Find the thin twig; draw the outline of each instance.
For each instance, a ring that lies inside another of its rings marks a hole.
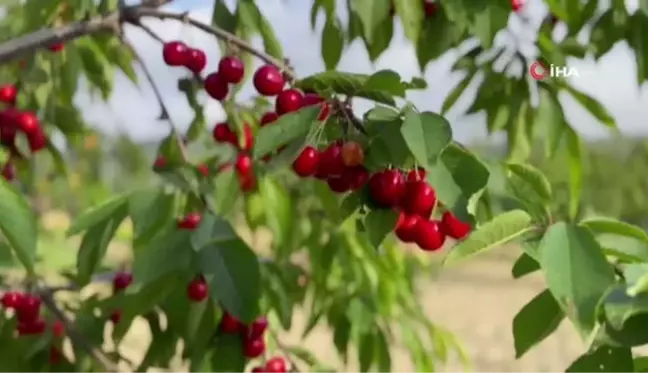
[[[129,17],[124,20],[138,26],[142,17],[150,17],[160,19],[171,19],[180,21],[191,25],[226,42],[237,46],[242,50],[255,56],[267,63],[274,65],[284,71],[288,78],[293,79],[296,77],[294,70],[283,61],[273,57],[268,54],[257,49],[247,42],[233,34],[219,28],[205,24],[190,17],[185,13],[179,14],[165,11],[153,8],[138,7],[129,9]]]
[[[122,43],[131,50],[136,60],[142,68],[146,78],[150,84],[158,102],[161,110],[160,119],[163,120],[168,120],[170,125],[172,135],[175,137],[183,159],[185,162],[188,161],[188,154],[182,137],[178,131],[178,128],[172,119],[169,111],[163,100],[162,94],[153,77],[148,67],[144,62],[141,56],[131,44],[122,37]]]
[[[119,372],[120,370],[117,364],[105,355],[101,349],[95,347],[91,342],[86,339],[84,335],[77,330],[73,322],[67,317],[63,311],[58,308],[51,292],[42,288],[36,289],[43,303],[48,310],[58,319],[63,323],[66,333],[74,345],[84,350],[108,372]]]

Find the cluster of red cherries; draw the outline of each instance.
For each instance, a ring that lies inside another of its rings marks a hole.
[[[292,164],[294,172],[301,177],[313,177],[327,182],[330,189],[338,194],[361,189],[367,185],[373,208],[394,209],[400,215],[394,231],[396,235],[404,243],[415,243],[424,251],[436,251],[442,247],[447,237],[462,239],[470,232],[470,225],[459,220],[449,211],[444,212],[440,221],[429,219],[437,205],[436,194],[432,186],[425,181],[426,171],[420,168],[406,172],[395,169],[386,169],[371,175],[363,165],[364,159],[364,151],[359,143],[353,141],[344,143],[336,141],[321,151],[311,146],[305,147]]]
[[[36,114],[32,112],[19,110],[16,106],[18,92],[18,88],[13,84],[0,85],[0,106],[4,107],[0,112],[0,145],[8,149],[12,155],[18,155],[18,150],[16,143],[18,133],[21,132],[26,136],[31,151],[35,153],[43,149],[47,146],[47,139],[44,131]],[[3,165],[1,173],[4,178],[10,181],[15,180],[15,169],[10,156],[10,159]]]
[[[6,310],[11,310],[15,313],[18,323],[16,329],[19,336],[41,335],[47,330],[47,323],[41,314],[41,300],[39,296],[32,294],[21,292],[13,291],[4,293],[0,299],[0,303]],[[59,320],[54,320],[50,325],[52,336],[59,340],[65,336],[65,329],[63,323]],[[49,358],[50,364],[57,364],[61,362],[63,355],[58,347],[51,345],[49,352]]]

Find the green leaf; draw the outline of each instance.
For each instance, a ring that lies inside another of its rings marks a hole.
[[[421,36],[421,30],[423,26],[424,15],[423,6],[423,2],[406,0],[395,0],[394,5],[396,9],[396,13],[400,17],[406,37],[413,43],[417,43]]]
[[[457,217],[463,221],[470,221],[471,219],[468,210],[468,204],[470,199],[482,191],[487,185],[490,175],[489,171],[485,164],[474,155],[459,145],[451,144],[441,153],[440,161],[429,170],[427,179],[435,189],[439,200],[452,211]]]
[[[538,169],[529,164],[515,163],[507,163],[505,166],[510,172],[514,174],[530,186],[540,200],[543,205],[550,205],[553,200],[553,195],[550,183],[543,173]]]
[[[427,19],[424,23],[422,33],[416,45],[416,54],[420,70],[424,71],[427,64],[436,59],[452,48],[463,39],[465,29],[459,25],[449,20],[443,11],[439,11],[432,19]]]
[[[597,100],[586,94],[569,85],[565,85],[564,87],[571,96],[584,108],[588,111],[603,124],[608,128],[617,129],[616,123],[612,115],[608,112],[606,108],[600,104]]]
[[[357,14],[362,26],[364,39],[365,37],[370,45],[374,39],[374,35],[377,31],[382,21],[390,16],[391,0],[352,0],[350,4],[351,11]]]
[[[517,313],[513,320],[513,333],[515,349],[515,358],[518,359],[536,345],[553,333],[558,327],[564,318],[564,314],[560,307],[549,290],[545,290],[538,294]]]
[[[238,176],[234,169],[228,169],[219,173],[216,177],[214,182],[215,186],[215,190],[214,205],[216,212],[222,215],[229,213],[238,200],[241,193],[241,190]]]
[[[370,42],[363,37],[363,41],[367,50],[371,62],[375,63],[380,56],[390,47],[394,31],[394,19],[391,17],[386,17],[376,30],[372,41]]]
[[[360,339],[358,349],[358,357],[360,369],[360,372],[368,372],[373,364],[374,357],[376,352],[375,347],[375,337],[373,333],[365,333]]]
[[[121,196],[114,197],[99,205],[89,209],[80,214],[74,221],[68,229],[66,233],[69,236],[75,235],[90,228],[95,225],[117,216],[121,216],[128,207],[128,195],[119,195]]]
[[[369,75],[334,71],[327,71],[325,72],[312,75],[295,82],[294,87],[304,90],[325,93],[329,95],[335,93],[364,98],[395,107],[395,101],[390,93],[382,91],[367,91],[362,88],[369,78]]]
[[[253,153],[255,159],[259,159],[268,154],[275,152],[279,147],[308,134],[314,126],[319,125],[318,116],[322,107],[317,106],[313,107],[308,107],[301,110],[283,115],[270,126],[262,127],[257,134]]]
[[[584,228],[561,222],[553,225],[547,230],[540,244],[539,251],[539,261],[544,273],[546,281],[548,287],[567,315],[577,326],[582,335],[586,338],[595,326],[597,305],[608,288],[615,283],[615,276],[612,267],[606,260],[601,248],[590,231]]]
[[[566,123],[562,107],[555,93],[540,85],[538,89],[539,99],[539,103],[534,123],[533,124],[534,128],[540,128],[544,135],[545,151],[548,157],[552,158],[559,146],[565,132]]]
[[[380,70],[370,76],[363,85],[362,89],[365,91],[382,91],[401,98],[405,97],[406,91],[405,86],[402,82],[399,74],[392,70]]]
[[[490,4],[484,11],[475,14],[474,19],[470,27],[472,34],[478,38],[482,46],[486,48],[492,47],[496,34],[507,25],[510,13],[510,8],[503,6],[501,2],[499,3]]]
[[[648,31],[648,14],[641,12],[636,12],[631,16],[630,23],[626,36],[628,43],[634,51],[637,68],[637,82],[640,86],[646,80],[648,80],[648,44],[646,41],[645,36]]]
[[[492,220],[484,224],[453,248],[448,254],[444,260],[444,265],[450,265],[472,256],[501,246],[533,230],[532,219],[525,211],[519,210],[513,210],[497,216]]]
[[[364,222],[369,240],[372,245],[377,248],[381,245],[384,240],[394,229],[399,216],[393,211],[388,209],[384,210],[380,210],[373,210],[366,215]]]
[[[126,216],[125,209],[121,216],[115,216],[90,227],[84,236],[80,245],[77,255],[77,261],[76,265],[77,271],[76,283],[80,286],[84,286],[88,284],[96,270],[100,267],[102,261],[107,251],[109,245],[120,224]]]
[[[147,284],[173,273],[181,273],[189,268],[192,256],[192,252],[190,249],[190,237],[189,232],[182,230],[176,228],[175,222],[172,222],[147,245],[143,248],[135,252],[133,268],[134,284]]]
[[[579,212],[580,207],[583,182],[583,154],[581,140],[574,130],[569,126],[566,133],[567,135],[567,147],[569,171],[569,214],[571,219],[575,219]]]
[[[258,15],[257,22],[257,26],[263,40],[264,46],[264,51],[269,55],[280,60],[284,58],[283,48],[274,31],[273,27],[267,19],[257,8]]]
[[[199,250],[200,265],[214,301],[220,302],[224,309],[243,322],[248,323],[252,322],[259,314],[259,302],[261,295],[261,287],[260,268],[256,255],[243,241],[237,238],[232,240],[218,241]]]
[[[628,237],[631,238],[636,239],[648,245],[648,234],[641,228],[637,226],[617,220],[608,218],[590,218],[580,222],[581,225],[591,230],[595,234],[609,234]]]
[[[478,69],[472,69],[453,89],[448,95],[445,99],[442,105],[441,112],[441,116],[447,113],[457,101],[472,81]]]
[[[29,273],[33,274],[38,232],[36,218],[33,212],[25,199],[13,186],[6,182],[4,178],[0,178],[0,230],[14,251],[16,256]]]
[[[414,109],[410,109],[405,112],[405,118],[401,130],[402,135],[416,160],[420,165],[426,168],[434,164],[441,153],[452,140],[452,130],[448,121],[440,115],[429,112],[418,113]]]
[[[82,134],[86,127],[82,117],[75,107],[73,106],[56,105],[51,112],[53,124],[64,134],[68,136]]]
[[[534,272],[540,270],[540,266],[539,266],[538,262],[529,255],[527,253],[523,253],[516,261],[512,269],[512,274],[513,278],[517,279]]]
[[[214,0],[214,11],[213,9],[211,24],[220,28],[228,32],[233,33],[236,28],[237,20],[233,13],[229,9],[226,4],[224,0]]]
[[[340,62],[344,46],[344,36],[341,28],[339,19],[335,18],[329,19],[328,18],[322,31],[321,48],[321,54],[324,61],[326,70],[334,70]]]
[[[293,230],[296,224],[293,208],[293,202],[284,186],[269,177],[265,177],[259,184],[259,190],[263,200],[266,214],[266,221],[273,234],[273,245],[276,247],[283,247],[289,243],[294,233]]]
[[[162,188],[156,187],[154,188],[146,189],[133,192],[128,199],[128,213],[133,225],[133,244],[135,249],[140,248],[152,238],[171,220],[175,217],[175,208],[176,202],[173,194],[167,194]]]
[[[634,366],[632,352],[630,348],[623,348],[603,346],[594,351],[584,354],[571,364],[566,370],[566,372],[627,372],[634,371]]]
[[[245,365],[247,361],[244,354],[242,341],[239,335],[222,334],[217,337],[212,357],[211,371],[216,372],[241,372],[245,370]]]

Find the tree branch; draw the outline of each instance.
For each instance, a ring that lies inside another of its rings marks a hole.
[[[172,2],[174,0],[145,0],[139,5],[123,8],[113,12],[93,17],[88,20],[72,23],[61,27],[42,29],[15,39],[10,40],[0,44],[0,64],[6,63],[17,58],[33,52],[43,47],[58,43],[64,43],[88,35],[106,32],[113,32],[119,28],[124,15],[135,9],[142,7],[147,7],[153,9]]]

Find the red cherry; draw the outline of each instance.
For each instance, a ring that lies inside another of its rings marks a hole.
[[[243,80],[244,76],[244,65],[242,61],[238,57],[234,56],[228,56],[223,58],[219,61],[218,70],[222,75],[223,79],[227,82],[233,84],[238,84]]]
[[[318,173],[322,175],[326,175],[326,177],[339,176],[341,175],[345,168],[342,156],[342,146],[337,142],[329,145],[320,155],[320,160],[319,164]]]
[[[302,102],[302,106],[305,107],[321,104],[322,105],[322,109],[318,117],[318,120],[324,120],[328,117],[330,110],[330,105],[326,102],[324,98],[314,93],[308,93],[303,96]]]
[[[15,85],[13,84],[5,84],[1,86],[0,87],[0,102],[11,105],[15,105],[17,97],[18,91]]]
[[[243,146],[240,150],[248,151],[252,150],[252,149],[254,145],[254,137],[251,126],[247,123],[245,123],[244,126],[244,142]]]
[[[57,348],[53,346],[51,346],[49,352],[49,362],[51,365],[55,365],[59,364],[62,360],[63,356],[62,352]]]
[[[250,173],[251,173],[253,164],[252,159],[249,155],[244,153],[240,153],[237,158],[235,166],[240,175],[246,175]]]
[[[342,176],[335,176],[327,178],[327,182],[328,186],[329,186],[330,190],[336,193],[345,193],[349,191],[350,189],[350,184],[348,180]]]
[[[118,311],[113,311],[110,316],[110,320],[111,320],[113,324],[118,324],[121,320],[122,315],[121,311],[117,310]]]
[[[47,48],[52,52],[59,52],[63,50],[65,46],[63,43],[56,43],[52,45]]]
[[[285,360],[281,357],[273,357],[267,361],[264,367],[265,368],[264,372],[275,373],[286,373],[287,371],[287,365]]]
[[[265,352],[266,348],[265,341],[261,338],[257,338],[255,339],[246,339],[244,343],[244,355],[248,358],[256,358],[260,356]]]
[[[199,277],[191,281],[187,287],[187,295],[189,299],[193,302],[201,302],[207,298],[208,292],[208,286],[204,279]]]
[[[318,150],[311,146],[306,146],[298,156],[294,162],[292,166],[294,171],[298,176],[303,177],[308,177],[313,175],[317,172],[319,164],[320,158],[320,154]]]
[[[402,220],[398,223],[395,232],[396,236],[404,243],[412,243],[416,241],[417,235],[417,226],[419,222],[422,218],[417,215],[408,215],[401,213]]]
[[[219,328],[222,333],[229,334],[233,334],[238,333],[245,329],[245,326],[237,319],[233,316],[227,312],[225,312],[222,317]]]
[[[404,176],[399,171],[393,170],[387,170],[374,174],[369,180],[369,184],[370,194],[374,202],[380,206],[385,207],[391,207],[399,203],[406,190],[406,185]]]
[[[204,176],[204,177],[208,177],[210,172],[209,167],[205,164],[201,164],[196,167],[196,168],[200,174]]]
[[[276,111],[278,115],[282,115],[288,113],[298,111],[302,106],[303,94],[299,91],[295,89],[288,89],[283,91],[277,96],[276,103]]]
[[[37,296],[26,294],[28,295],[23,296],[18,305],[16,309],[17,319],[18,317],[19,322],[26,323],[31,323],[37,320],[40,315],[41,299]]]
[[[177,226],[179,229],[192,230],[196,229],[200,223],[201,221],[201,215],[197,213],[190,213],[180,220],[178,221]]]
[[[424,12],[426,16],[430,17],[436,14],[438,9],[437,6],[436,2],[434,2],[424,1]]]
[[[248,192],[253,190],[256,186],[256,177],[254,173],[248,173],[250,174],[245,174],[243,175],[239,174],[239,184],[243,192]]]
[[[30,112],[20,112],[15,118],[15,122],[19,129],[24,133],[28,135],[35,133],[40,130],[40,123],[38,117],[34,113]]]
[[[260,373],[265,372],[263,367],[258,366],[253,368],[252,368],[251,372],[254,373]]]
[[[224,123],[219,123],[214,127],[213,132],[213,137],[216,142],[221,143],[227,143],[236,144],[237,140],[236,133],[232,131],[227,123],[223,122]]]
[[[113,279],[113,290],[116,292],[126,289],[132,282],[133,281],[133,277],[131,273],[127,272],[119,272],[117,273],[116,273]]]
[[[32,153],[35,153],[46,148],[47,144],[47,139],[44,133],[40,129],[32,133],[27,135],[28,144]]]
[[[437,221],[431,221],[424,219],[420,219],[415,229],[416,231],[416,243],[423,251],[436,251],[442,248],[445,241],[445,236],[440,227],[440,223]]]
[[[22,293],[18,292],[5,292],[0,299],[0,304],[4,307],[9,309],[13,309],[17,308],[22,301],[23,295]]]
[[[436,195],[434,190],[426,181],[414,181],[406,184],[406,191],[401,202],[401,206],[406,213],[419,215],[423,217],[429,217],[436,203]]]
[[[178,41],[173,41],[163,44],[163,58],[166,64],[170,66],[186,66],[188,59],[188,54],[189,50],[187,46],[182,42]]]
[[[350,141],[343,144],[342,149],[342,156],[345,166],[351,167],[360,165],[364,163],[365,156],[364,151],[361,145],[354,141]]]
[[[367,182],[369,178],[369,173],[367,169],[363,166],[355,166],[353,167],[346,167],[343,172],[342,177],[347,181],[350,190],[358,190],[362,188]]]
[[[471,228],[470,224],[460,221],[451,211],[446,211],[442,217],[441,224],[441,228],[444,233],[448,236],[455,239],[462,239],[466,237],[470,232]]]
[[[207,62],[207,58],[205,52],[199,49],[194,49],[192,48],[187,51],[186,63],[186,67],[195,74],[198,74],[203,71],[206,66]]]
[[[262,337],[267,329],[268,325],[268,321],[267,318],[262,316],[255,320],[248,328],[248,337],[251,339],[257,339]]]
[[[168,162],[167,162],[166,158],[162,156],[158,156],[155,160],[153,167],[156,169],[160,169],[166,167]]]
[[[255,72],[253,79],[254,88],[262,95],[267,96],[274,96],[281,93],[285,84],[285,80],[278,68],[272,65],[264,65]]]
[[[519,12],[524,6],[524,0],[511,0],[511,6],[513,11],[515,12]]]
[[[46,329],[46,324],[45,320],[41,319],[34,319],[36,320],[24,321],[19,321],[17,328],[19,335],[38,335],[44,333]]]
[[[65,334],[65,328],[63,323],[59,320],[55,320],[52,324],[52,335],[55,337],[60,338],[64,336]]]
[[[2,169],[1,174],[7,181],[12,181],[14,180],[16,176],[15,169],[14,165],[10,162],[8,161],[4,166]]]
[[[260,123],[261,127],[263,127],[270,124],[278,119],[279,115],[275,112],[266,112],[261,118]]]
[[[225,81],[218,71],[210,74],[205,78],[204,83],[204,88],[208,95],[217,100],[222,101],[226,99],[229,93],[229,89],[227,81]]]
[[[412,182],[421,180],[425,180],[427,173],[425,169],[418,167],[420,168],[414,169],[409,171],[407,175],[407,180],[408,182]]]

